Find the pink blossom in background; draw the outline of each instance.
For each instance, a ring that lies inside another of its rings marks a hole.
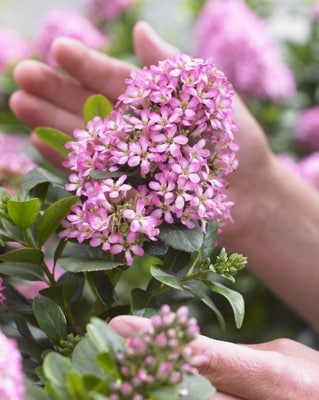
[[[0,186],[4,187],[10,194],[15,194],[20,184],[23,175],[24,175],[36,166],[33,160],[29,156],[24,153],[24,147],[26,146],[28,139],[28,135],[16,134],[7,134],[0,131],[0,147],[1,151],[0,164]]]
[[[4,292],[6,288],[3,284],[3,280],[0,276],[0,303],[3,303],[6,299],[6,297],[4,293],[2,292]]]
[[[319,190],[319,152],[315,152],[311,154],[304,157],[299,160],[296,159],[289,154],[277,154],[277,157],[283,165],[304,181],[315,189]]]
[[[319,152],[315,152],[302,158],[299,162],[299,164],[300,176],[313,187],[318,190],[319,190]]]
[[[110,40],[103,34],[85,17],[75,12],[61,9],[55,9],[47,13],[42,22],[37,41],[39,51],[45,62],[52,66],[56,66],[56,63],[50,53],[51,46],[54,40],[59,37],[70,37],[79,40],[87,46],[94,49],[99,50],[107,46]]]
[[[25,281],[27,282],[22,282],[14,285],[17,290],[25,297],[28,299],[33,299],[37,296],[38,296],[40,291],[48,287],[47,283],[43,281]],[[58,265],[56,265],[54,273],[54,277],[56,281],[60,278],[65,271]],[[51,273],[53,272],[53,260],[46,260],[46,263]]]
[[[137,0],[86,0],[86,4],[88,11],[89,16],[95,23],[99,23],[114,20],[120,17],[122,13],[135,5]]]
[[[17,62],[23,59],[28,58],[35,54],[35,50],[33,44],[32,44],[23,38],[21,36],[18,32],[8,29],[0,29],[0,50],[1,48],[0,57],[0,72]]]
[[[314,5],[313,8],[313,14],[315,19],[319,19],[319,1],[317,0]]]
[[[292,72],[283,62],[280,56],[279,50],[264,21],[242,1],[236,0],[208,0],[201,11],[195,24],[195,54],[205,58],[211,56],[218,67],[222,69],[237,91],[242,95],[257,98],[266,98],[279,101],[289,98],[295,93],[295,80]]]
[[[20,400],[24,399],[24,395],[25,391],[24,387],[23,382],[24,377],[22,367],[22,358],[21,354],[18,349],[16,341],[8,338],[0,330],[0,400]]]
[[[308,152],[312,152],[319,151],[319,106],[315,106],[310,108],[303,111],[299,116],[297,120],[295,131],[295,138],[297,143],[301,145],[302,149]]]

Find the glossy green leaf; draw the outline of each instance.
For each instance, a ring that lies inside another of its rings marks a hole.
[[[114,288],[110,279],[107,274],[103,271],[95,271],[94,274],[93,280],[96,292],[102,302],[108,306],[112,306],[114,302]]]
[[[41,264],[44,258],[44,255],[41,250],[33,248],[17,248],[19,249],[12,250],[0,255],[0,261],[11,262],[16,262],[36,264]]]
[[[190,292],[193,296],[201,301],[205,304],[214,312],[217,317],[217,318],[222,329],[225,329],[226,325],[225,324],[225,320],[222,314],[211,298],[209,296],[207,292],[207,288],[205,286],[202,282],[194,282],[192,283],[191,281],[186,284],[183,285],[184,289]]]
[[[116,261],[99,260],[93,260],[79,259],[71,257],[66,257],[58,259],[58,263],[64,270],[76,273],[77,272],[101,271],[106,270],[111,270],[124,264]]]
[[[49,206],[43,215],[38,224],[36,228],[36,236],[39,242],[40,248],[50,237],[57,229],[60,225],[61,221],[65,218],[70,211],[71,207],[78,201],[78,196],[72,196],[61,199]]]
[[[81,374],[93,375],[98,377],[102,379],[105,377],[105,372],[100,368],[96,362],[96,357],[99,353],[98,349],[92,341],[88,337],[84,337],[76,346],[73,352],[72,357],[72,363],[75,370]]]
[[[194,228],[190,229],[185,226],[179,226],[163,224],[160,228],[160,239],[168,246],[178,250],[184,251],[189,253],[197,251],[201,248],[203,241],[203,233],[199,227]]]
[[[174,275],[170,274],[163,270],[159,267],[155,265],[152,265],[150,271],[151,275],[156,279],[162,283],[175,289],[179,290],[183,290],[183,287],[178,277]]]
[[[83,380],[83,377],[79,374],[73,371],[69,371],[66,377],[66,387],[73,400],[87,400],[87,396]]]
[[[70,136],[59,130],[48,127],[39,127],[35,129],[35,131],[36,135],[45,143],[60,154],[65,158],[67,158],[68,153],[68,149],[66,149],[65,144],[73,139]]]
[[[6,262],[2,262],[0,265],[0,274],[3,274],[12,277],[29,281],[43,281],[43,273],[42,269],[39,265],[35,264],[15,262],[15,263]]]
[[[17,226],[23,231],[29,228],[36,219],[38,217],[40,208],[40,203],[39,199],[35,198],[28,200],[24,201],[8,200],[7,205],[8,215]]]
[[[224,297],[229,303],[233,311],[236,325],[237,329],[241,327],[244,319],[245,313],[245,304],[243,296],[238,292],[227,287],[220,283],[216,282],[204,281],[205,285],[213,292],[218,294]]]
[[[145,317],[147,318],[157,313],[158,308],[158,304],[157,304],[155,299],[151,297],[150,293],[144,290],[137,288],[132,290],[131,295],[131,302],[132,314],[139,316]]]
[[[70,400],[72,399],[68,393],[66,387],[66,377],[68,373],[72,368],[71,361],[67,358],[55,352],[50,352],[45,358],[43,364],[43,370],[46,377],[50,382],[51,386],[55,391],[59,393],[59,395],[64,397],[57,397],[65,400]]]
[[[122,341],[119,335],[104,321],[98,318],[94,317],[87,326],[87,331],[90,338],[94,343],[100,352],[111,352],[115,356],[118,352],[123,351],[123,346]]]
[[[151,391],[149,395],[150,400],[166,400],[168,399],[173,400],[179,400],[180,398],[178,387],[174,385],[170,386],[165,386]]]
[[[33,301],[33,310],[37,321],[40,327],[53,343],[58,344],[61,340],[66,338],[67,332],[67,323],[66,318],[60,306],[50,299],[46,297],[42,296],[37,296]]]
[[[65,183],[63,179],[43,168],[35,168],[26,174],[23,179],[21,185],[21,190],[23,193],[27,193],[32,189],[38,185],[40,184],[47,183],[63,187]]]
[[[44,390],[37,385],[32,381],[26,378],[24,379],[25,395],[24,400],[51,400],[51,399],[44,391]]]
[[[105,96],[98,94],[97,95],[93,95],[89,97],[86,101],[84,105],[83,111],[84,119],[85,124],[86,124],[95,117],[100,115],[101,119],[110,114],[113,108],[110,102]]]
[[[178,386],[180,392],[185,393],[183,396],[183,400],[208,400],[216,393],[216,389],[208,379],[201,375],[185,375],[184,379]]]

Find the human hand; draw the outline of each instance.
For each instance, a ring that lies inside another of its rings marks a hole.
[[[313,400],[318,399],[319,387],[319,352],[296,342],[286,339],[280,339],[265,343],[253,345],[242,345],[214,340],[204,336],[200,336],[191,343],[194,354],[206,355],[207,360],[200,369],[200,373],[206,376],[214,384],[219,392],[209,400],[298,400],[302,399]],[[132,316],[120,316],[111,320],[110,324],[120,335],[127,337],[147,326],[149,321],[143,318]]]

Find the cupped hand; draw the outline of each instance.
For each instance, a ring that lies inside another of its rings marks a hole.
[[[319,387],[319,352],[289,339],[279,339],[265,343],[253,345],[243,345],[214,340],[204,336],[200,336],[191,343],[194,354],[205,354],[207,361],[200,367],[200,372],[212,382],[219,392],[209,400],[268,400],[272,399],[281,400],[299,400],[303,399],[312,400],[318,399]],[[112,319],[110,324],[120,335],[127,337],[147,327],[149,323],[148,319],[132,316],[122,316]]]

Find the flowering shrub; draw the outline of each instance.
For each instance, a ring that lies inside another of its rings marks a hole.
[[[195,53],[202,57],[212,57],[219,68],[223,70],[238,92],[245,96],[256,98],[265,98],[277,102],[295,95],[295,80],[293,74],[281,59],[279,50],[264,21],[251,9],[244,2],[236,0],[209,0],[203,7],[196,20],[195,29],[196,38],[195,45]]]
[[[223,283],[234,283],[236,273],[246,265],[246,257],[236,253],[228,255],[226,249],[217,248],[216,237],[225,220],[230,220],[231,203],[227,199],[227,177],[237,166],[232,103],[233,90],[225,76],[212,62],[180,54],[135,73],[127,80],[127,89],[119,98],[113,110],[108,100],[99,95],[90,97],[83,108],[86,129],[76,129],[73,140],[62,132],[45,127],[36,129],[36,134],[64,156],[71,175],[55,174],[42,167],[35,168],[24,176],[19,193],[14,197],[4,190],[0,192],[1,229],[0,238],[8,248],[0,256],[0,272],[4,277],[5,308],[0,310],[0,322],[20,346],[24,359],[27,399],[39,396],[44,399],[66,400],[79,398],[96,399],[190,398],[199,400],[208,398],[213,391],[211,385],[196,371],[198,360],[183,348],[198,332],[194,319],[188,321],[185,307],[173,313],[165,304],[175,308],[192,300],[203,304],[213,311],[221,325],[225,326],[224,318],[214,300],[215,295],[222,295],[232,307],[237,328],[242,325],[244,314],[243,296]],[[152,317],[150,330],[124,344],[105,323],[113,317],[125,313]],[[32,300],[18,288],[23,282],[36,284],[40,290]],[[139,271],[139,283],[129,282],[127,273],[134,268]],[[40,379],[40,387],[33,384]]]

